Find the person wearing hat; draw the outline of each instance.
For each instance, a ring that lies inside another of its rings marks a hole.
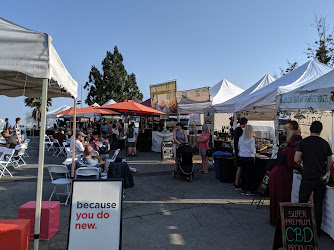
[[[76,132],[75,145],[75,150],[74,148],[75,153],[75,157],[81,156],[83,153],[85,149],[83,143],[82,143],[84,139],[87,136],[82,132]],[[71,139],[70,147],[72,152],[73,152],[73,140]]]
[[[301,166],[294,161],[294,156],[296,152],[296,148],[298,143],[302,138],[299,134],[295,134],[290,137],[287,143],[286,147],[282,149],[281,153],[283,161],[280,165],[276,165],[269,174],[269,185],[270,207],[270,223],[274,225],[276,224],[277,217],[279,209],[279,202],[291,202],[291,195],[293,176],[293,169],[301,170]]]

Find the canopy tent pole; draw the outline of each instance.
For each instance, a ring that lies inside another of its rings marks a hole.
[[[45,149],[45,142],[46,120],[47,98],[48,83],[48,79],[43,79],[42,86],[42,106],[41,119],[40,136],[39,149],[38,170],[37,185],[36,204],[35,217],[34,240],[34,250],[38,250],[39,246],[40,227],[41,213],[42,194],[43,184],[44,157]]]
[[[72,141],[73,139],[72,143],[73,147],[72,145],[72,163],[71,174],[71,178],[74,178],[75,162],[75,147],[76,131],[76,98],[74,98],[74,106],[73,123],[73,132]]]
[[[181,108],[177,107],[177,122],[180,123],[180,109]]]

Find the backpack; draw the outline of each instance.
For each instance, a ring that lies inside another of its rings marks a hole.
[[[133,138],[134,136],[134,130],[131,126],[129,129],[128,138]]]

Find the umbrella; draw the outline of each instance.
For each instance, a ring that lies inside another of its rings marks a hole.
[[[83,114],[86,116],[91,116],[95,114],[108,115],[117,115],[121,114],[114,111],[105,109],[100,108],[102,107],[98,107],[91,105],[93,106],[82,108],[77,108],[76,111],[77,115]],[[71,108],[64,111],[54,114],[56,116],[63,116],[72,117],[74,113],[74,108]]]
[[[136,102],[132,100],[126,100],[123,102],[121,102],[113,104],[100,107],[100,109],[107,109],[123,113],[132,114],[149,114],[164,115],[166,114],[162,112],[146,106]]]

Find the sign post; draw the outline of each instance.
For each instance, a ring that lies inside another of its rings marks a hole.
[[[275,237],[273,246],[273,250],[279,249],[282,246],[284,250],[295,249],[311,249],[318,250],[318,241],[316,225],[315,220],[314,208],[313,204],[303,203],[280,203],[280,210],[277,222],[275,233]]]
[[[72,188],[72,200],[70,218],[68,245],[68,250],[75,249],[98,249],[100,250],[121,249],[121,236],[122,214],[122,202],[123,180],[114,179],[112,180],[74,180]]]

